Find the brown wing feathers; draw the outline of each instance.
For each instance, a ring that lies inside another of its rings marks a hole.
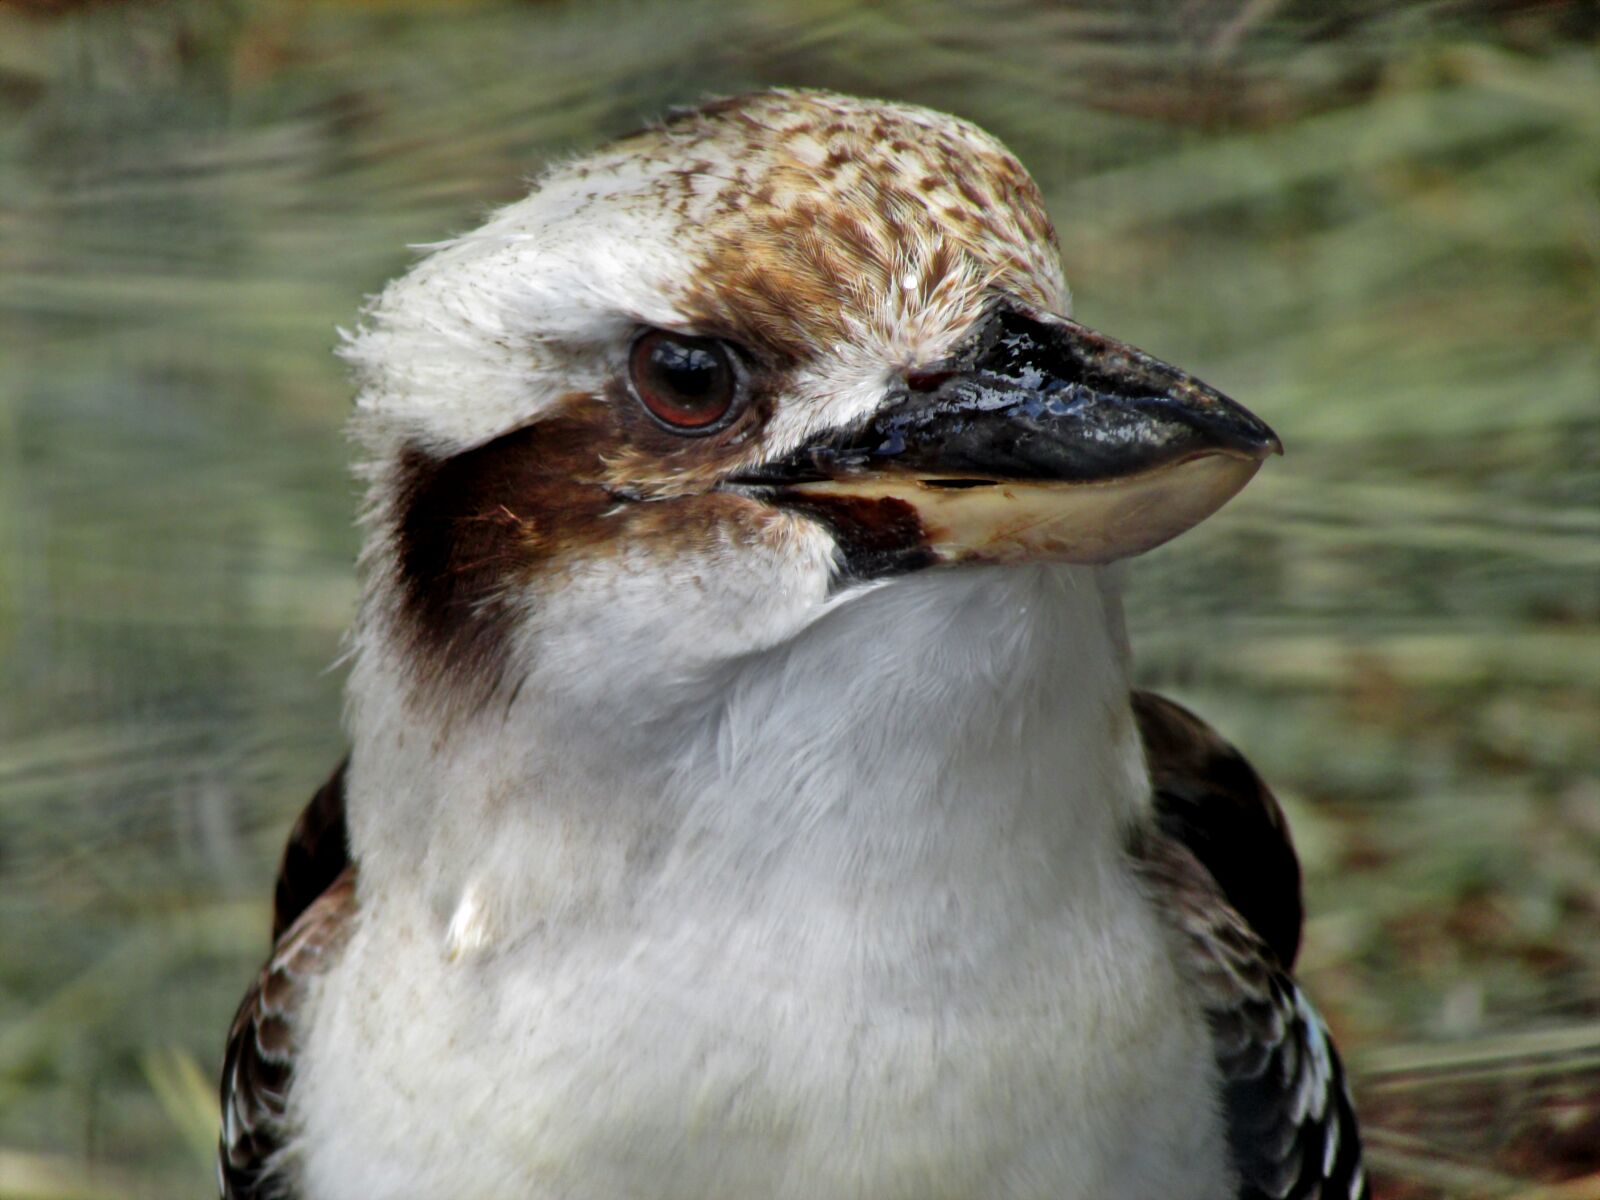
[[[1300,870],[1282,813],[1273,795],[1243,756],[1188,709],[1153,693],[1134,692],[1133,705],[1150,766],[1160,829],[1189,849],[1212,876],[1229,902],[1269,946],[1284,969],[1291,968],[1297,955],[1303,917]]]
[[[347,757],[307,804],[292,828],[281,862],[275,890],[272,937],[275,943],[306,908],[327,890],[349,865],[344,789],[348,763]]]
[[[1158,821],[1134,848],[1155,900],[1180,938],[1179,953],[1208,1018],[1222,1081],[1229,1143],[1240,1178],[1237,1200],[1363,1200],[1369,1193],[1362,1163],[1358,1128],[1339,1057],[1320,1017],[1288,972],[1299,944],[1301,912],[1299,869],[1280,808],[1242,756],[1190,712],[1156,695],[1137,693],[1135,708],[1151,769]]]
[[[226,1048],[221,1087],[223,1121],[219,1149],[219,1180],[223,1200],[297,1200],[292,1182],[282,1170],[281,1154],[286,1138],[286,1104],[296,1048],[294,1021],[309,982],[337,957],[349,933],[355,909],[355,870],[348,863],[344,811],[344,763],[317,793],[294,825],[282,862],[275,895],[273,954],[236,1012]]]

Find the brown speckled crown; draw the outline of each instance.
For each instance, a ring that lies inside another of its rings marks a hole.
[[[612,146],[612,153],[670,157],[684,165],[668,177],[677,214],[699,226],[695,240],[707,246],[703,269],[689,285],[685,307],[706,330],[793,361],[818,348],[864,340],[893,343],[915,334],[916,324],[932,317],[948,328],[952,307],[976,306],[987,289],[1001,289],[1027,303],[1058,310],[1065,301],[1056,236],[1038,189],[1021,164],[997,140],[968,122],[922,109],[819,92],[771,91],[712,102]]]

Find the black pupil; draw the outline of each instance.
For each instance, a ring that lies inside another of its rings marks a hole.
[[[660,339],[651,347],[649,360],[652,374],[660,389],[684,408],[693,408],[722,400],[723,362],[714,350],[703,344]]]

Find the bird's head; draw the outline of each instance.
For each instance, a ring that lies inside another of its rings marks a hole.
[[[927,110],[819,93],[778,91],[707,104],[547,173],[530,195],[434,251],[375,301],[347,349],[362,379],[355,427],[371,482],[365,625],[407,665],[419,695],[459,702],[518,685],[536,663],[580,679],[600,657],[654,676],[734,660],[790,639],[832,608],[899,575],[963,563],[1112,562],[1164,542],[1211,514],[1246,483],[1278,442],[1261,421],[1188,375],[1071,321],[1054,232],[1032,179],[998,142],[968,123]]]

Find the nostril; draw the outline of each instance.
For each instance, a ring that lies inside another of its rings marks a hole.
[[[932,392],[953,376],[954,372],[948,371],[929,370],[908,372],[905,378],[906,384],[910,390],[918,392]]]

